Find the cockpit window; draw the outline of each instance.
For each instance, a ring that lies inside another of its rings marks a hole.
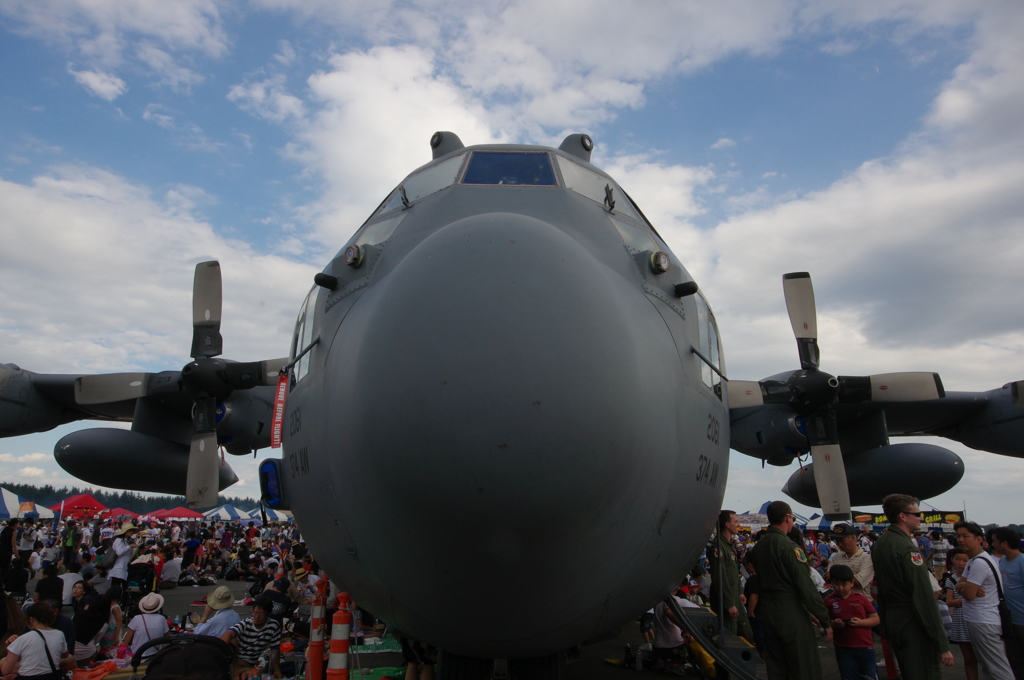
[[[557,156],[558,164],[566,187],[590,199],[602,204],[611,211],[623,214],[636,220],[640,220],[629,199],[623,191],[611,180],[590,171],[560,156]]]
[[[536,186],[553,186],[557,185],[549,154],[545,152],[515,152],[475,151],[472,155],[466,172],[461,184],[489,185]]]
[[[302,304],[294,330],[290,355],[290,360],[295,363],[292,375],[294,384],[302,380],[308,372],[310,364],[310,356],[308,351],[296,363],[295,358],[310,346],[312,340],[317,293],[317,288],[315,285]]]
[[[466,154],[461,154],[457,156],[410,176],[394,191],[390,197],[380,209],[377,214],[381,214],[402,207],[408,203],[441,190],[453,184]]]
[[[699,336],[699,347],[701,354],[709,359],[714,368],[725,374],[725,367],[717,325],[714,316],[702,294],[698,292],[694,297],[697,307],[697,316]],[[702,380],[721,400],[722,396],[721,377],[706,363],[702,361],[701,365]]]

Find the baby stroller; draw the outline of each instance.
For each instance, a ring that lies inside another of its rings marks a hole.
[[[138,668],[146,651],[152,647],[163,645],[165,646],[146,660],[146,677],[185,677],[195,680],[230,680],[234,651],[232,647],[219,638],[203,635],[177,634],[148,641],[141,646],[132,659],[132,680],[137,678]]]
[[[140,600],[156,588],[156,572],[154,566],[149,563],[135,563],[129,565],[126,582],[125,605],[125,610],[129,619],[139,612],[138,605]]]

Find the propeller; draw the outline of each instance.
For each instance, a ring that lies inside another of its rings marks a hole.
[[[82,405],[129,400],[164,393],[186,391],[193,400],[193,429],[190,446],[186,488],[186,502],[191,509],[216,506],[219,489],[219,466],[216,409],[233,391],[276,384],[280,371],[289,363],[287,358],[250,362],[235,362],[218,358],[224,348],[220,330],[222,303],[222,285],[220,265],[217,260],[196,264],[193,286],[193,338],[190,356],[194,359],[179,371],[167,371],[159,373],[122,373],[79,377],[75,382],[75,402]]]
[[[941,398],[945,395],[939,374],[927,372],[910,372],[881,374],[861,377],[851,376],[836,377],[819,370],[820,356],[817,340],[816,305],[810,275],[804,271],[783,275],[783,289],[790,321],[797,343],[801,369],[792,373],[787,380],[744,381],[732,380],[728,385],[730,409],[760,406],[764,404],[789,404],[803,422],[802,432],[808,439],[819,500],[825,519],[832,521],[850,519],[850,501],[842,450],[839,441],[835,407],[839,403],[922,401]]]

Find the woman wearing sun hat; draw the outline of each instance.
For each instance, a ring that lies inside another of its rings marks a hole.
[[[115,535],[111,548],[117,556],[116,560],[109,573],[111,585],[119,585],[123,590],[127,590],[127,583],[128,567],[133,555],[135,547],[133,539],[138,530],[131,522],[125,522]]]
[[[133,655],[147,641],[162,637],[168,633],[169,628],[167,620],[160,612],[164,603],[164,598],[156,593],[150,593],[141,599],[138,606],[141,613],[132,618],[128,626],[128,631],[124,637],[123,644],[129,647]],[[159,651],[160,647],[153,647],[147,650],[145,657],[149,657]]]
[[[195,634],[207,635],[215,637],[220,637],[233,626],[241,621],[240,617],[232,608],[234,601],[234,595],[228,587],[221,585],[213,589],[207,596],[207,603],[202,616],[194,631]]]

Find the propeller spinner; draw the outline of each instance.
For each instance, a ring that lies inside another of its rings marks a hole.
[[[288,363],[287,358],[241,363],[216,358],[222,353],[223,341],[220,332],[222,304],[222,286],[220,265],[217,260],[196,264],[193,288],[193,337],[191,353],[193,361],[183,367],[174,380],[174,374],[124,373],[80,377],[75,382],[75,401],[80,404],[105,403],[139,398],[166,392],[177,392],[183,389],[193,398],[193,430],[190,445],[186,490],[187,505],[191,508],[213,507],[217,503],[219,471],[220,464],[216,431],[216,409],[234,390],[274,384],[279,373]]]
[[[804,418],[804,431],[809,443],[818,498],[825,519],[832,521],[847,520],[851,518],[849,489],[838,433],[835,406],[840,403],[856,403],[866,401],[923,401],[944,397],[944,391],[938,374],[917,372],[881,374],[864,377],[841,376],[837,378],[818,369],[820,357],[817,339],[816,308],[812,282],[808,272],[784,274],[783,285],[788,313],[798,348],[801,370],[794,371],[786,381],[730,381],[728,387],[730,409],[773,404],[789,404],[796,414]]]

